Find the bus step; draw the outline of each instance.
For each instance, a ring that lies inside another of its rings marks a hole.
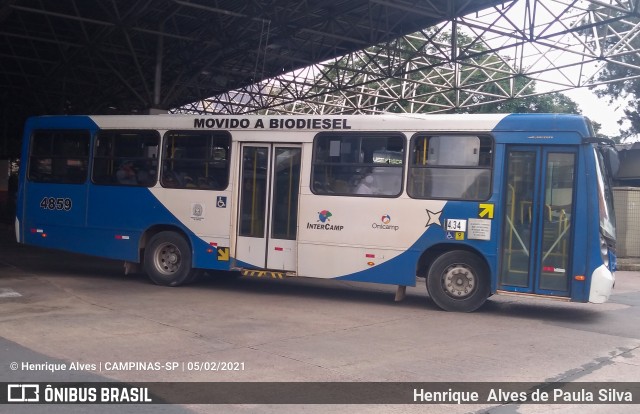
[[[282,279],[286,277],[296,276],[295,272],[287,272],[267,270],[240,269],[240,271],[242,276],[256,277],[260,278],[263,277],[277,279]]]

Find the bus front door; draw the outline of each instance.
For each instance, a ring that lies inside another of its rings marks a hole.
[[[300,172],[301,146],[289,144],[245,144],[240,148],[242,153],[240,179],[238,220],[235,256],[237,267],[247,267],[262,268],[283,271],[297,271],[297,219]]]
[[[501,270],[498,286],[499,290],[560,297],[570,297],[571,276],[572,226],[576,163],[576,150],[569,147],[507,147],[504,211],[505,211],[502,235],[502,245]]]

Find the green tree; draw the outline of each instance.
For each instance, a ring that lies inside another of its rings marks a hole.
[[[625,44],[625,48],[634,52],[620,53],[619,49],[614,50],[614,56],[605,58],[606,64],[595,80],[598,85],[591,87],[597,96],[608,99],[608,105],[621,99],[626,101],[626,107],[623,111],[625,117],[617,121],[620,127],[620,136],[612,138],[618,143],[631,137],[637,136],[640,129],[640,77],[640,52],[640,37],[635,34],[638,20],[637,16],[630,17],[623,11],[618,11],[617,15],[608,16],[610,20],[607,25],[595,26],[595,33],[592,28],[588,29],[586,34],[591,37],[591,47],[595,49],[597,45],[603,48],[601,54],[607,57],[610,48],[619,48],[621,42]],[[593,10],[597,9],[597,5],[590,5]],[[625,120],[629,121],[628,125],[624,122]]]
[[[327,89],[339,89],[340,93],[336,95],[343,106],[373,111],[392,112],[417,112],[421,113],[440,112],[483,113],[580,113],[578,105],[568,97],[560,93],[536,94],[535,82],[525,76],[509,76],[510,70],[505,59],[463,34],[458,34],[456,50],[460,50],[464,55],[457,58],[453,64],[450,60],[451,49],[440,45],[451,45],[451,32],[438,32],[434,29],[397,39],[382,46],[373,46],[359,53],[347,55],[328,67],[318,75],[318,82],[307,91],[305,99],[317,99],[325,94]]]

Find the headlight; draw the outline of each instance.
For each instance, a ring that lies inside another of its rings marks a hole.
[[[609,251],[607,243],[605,238],[601,235],[600,236],[600,251],[601,257],[605,266],[609,268],[610,263],[609,262]]]

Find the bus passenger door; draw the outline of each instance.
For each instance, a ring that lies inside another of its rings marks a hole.
[[[574,208],[574,197],[576,162],[576,150],[568,147],[514,147],[507,148],[506,159],[506,179],[504,191],[504,203],[505,211],[502,235],[502,250],[501,271],[497,289],[508,291],[563,297],[570,297],[571,278],[573,274],[570,253],[572,249],[572,220]]]
[[[235,257],[240,267],[249,266],[284,271],[297,271],[297,221],[301,151],[301,146],[289,144],[246,144],[241,147],[242,152],[239,207],[237,231],[238,233]]]

